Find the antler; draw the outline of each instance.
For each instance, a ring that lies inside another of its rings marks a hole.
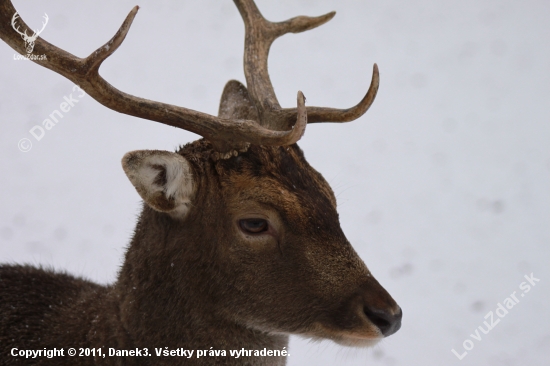
[[[26,38],[28,38],[28,35],[26,34],[26,30],[25,32],[21,32],[18,25],[16,29],[16,21],[19,17],[20,18],[17,12],[13,15],[11,22],[12,27],[17,33]]]
[[[49,20],[49,18],[47,14],[44,15],[45,21],[46,22],[42,22],[42,29],[39,31],[34,31],[34,32],[33,36],[30,37],[36,39],[42,32],[45,28]]]
[[[240,12],[245,24],[245,45],[244,66],[246,79],[250,94],[258,111],[261,125],[272,129],[287,129],[296,118],[297,108],[286,109],[280,108],[269,77],[267,63],[269,49],[274,40],[287,33],[297,33],[309,30],[324,24],[334,17],[335,11],[318,17],[311,17],[299,16],[283,22],[274,23],[265,19],[258,9],[253,0],[233,0]],[[323,122],[348,122],[356,119],[363,115],[374,101],[379,85],[379,76],[378,67],[374,63],[372,80],[368,91],[364,98],[355,106],[347,109],[339,109],[316,107],[307,107],[308,123]]]
[[[275,23],[267,21],[261,14],[252,0],[234,0],[244,20],[246,31],[244,63],[247,84],[250,89],[250,95],[258,113],[259,121],[216,117],[205,113],[129,95],[115,88],[99,75],[99,69],[103,61],[113,54],[123,42],[136,15],[139,7],[134,7],[112,39],[86,58],[79,58],[49,43],[38,36],[48,22],[47,14],[41,31],[36,33],[35,49],[40,53],[47,55],[45,59],[33,59],[33,61],[60,74],[77,84],[98,102],[118,112],[158,122],[190,131],[198,134],[211,141],[217,151],[221,153],[229,153],[246,146],[250,143],[260,145],[281,146],[293,144],[300,139],[304,132],[309,117],[309,122],[345,122],[354,120],[366,112],[375,98],[379,82],[378,67],[374,65],[373,76],[369,90],[361,102],[350,109],[339,109],[315,107],[305,107],[305,99],[302,93],[298,93],[297,108],[284,109],[280,107],[274,92],[267,69],[267,59],[270,47],[275,39],[289,32],[298,33],[317,27],[332,19],[334,12],[318,17],[296,17],[283,22]],[[19,40],[14,35],[14,30],[23,35],[14,25],[17,15],[11,1],[5,0],[0,3],[0,37],[20,54],[24,48]],[[8,27],[7,16],[13,13],[12,27]]]
[[[57,47],[38,37],[35,43],[35,48],[38,53],[46,55],[46,60],[38,59],[33,61],[60,74],[78,85],[97,101],[105,106],[118,112],[158,122],[190,131],[199,134],[211,142],[219,153],[231,152],[235,149],[241,149],[249,143],[260,145],[283,146],[292,144],[299,140],[303,134],[307,121],[304,95],[299,91],[297,99],[298,104],[294,127],[286,131],[276,131],[268,129],[251,120],[240,120],[221,118],[189,109],[133,96],[118,90],[101,77],[98,71],[103,61],[115,52],[124,40],[139,8],[137,5],[131,11],[113,38],[86,58],[79,58]],[[16,13],[11,1],[3,0],[0,4],[0,37],[17,52],[23,53],[24,48],[9,22],[9,14]]]

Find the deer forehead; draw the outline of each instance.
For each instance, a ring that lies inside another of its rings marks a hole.
[[[228,202],[234,208],[242,207],[247,201],[251,201],[271,206],[298,217],[311,216],[311,211],[330,210],[335,212],[336,206],[336,201],[332,190],[323,177],[308,164],[297,146],[293,149],[253,148],[250,153],[236,158],[231,162],[224,162],[226,168],[222,176],[221,187]]]

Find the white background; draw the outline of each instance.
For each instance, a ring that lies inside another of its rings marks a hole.
[[[281,105],[293,107],[297,90],[303,90],[309,105],[348,107],[358,102],[368,88],[373,63],[380,65],[381,87],[373,107],[360,119],[350,124],[310,124],[300,144],[310,163],[326,177],[337,194],[343,229],[372,272],[404,309],[403,329],[372,349],[347,349],[328,342],[314,343],[293,336],[288,365],[550,365],[550,270],[548,264],[550,257],[550,1],[447,0],[443,1],[257,0],[262,13],[270,20],[282,20],[298,15],[319,15],[336,9],[338,15],[326,25],[306,33],[284,36],[271,47],[270,72]],[[27,133],[32,126],[39,124],[72,92],[72,83],[35,63],[13,60],[14,50],[0,42],[0,261],[52,266],[106,284],[114,280],[140,209],[140,199],[121,170],[120,159],[126,151],[138,149],[172,149],[198,136],[152,122],[118,114],[86,96],[39,142]],[[42,36],[48,41],[83,58],[110,39],[134,4],[141,7],[124,45],[101,67],[101,74],[116,87],[131,94],[215,114],[224,82],[234,78],[243,81],[242,58],[244,26],[232,1],[89,1],[14,1],[14,5],[28,25],[38,28],[45,12],[50,20]],[[469,337],[483,322],[483,317],[519,287],[524,275],[532,273],[541,281],[488,333],[478,342]],[[470,338],[475,346],[461,362],[450,351],[463,352],[463,341]],[[27,154],[17,149],[19,139],[26,137],[35,143]]]

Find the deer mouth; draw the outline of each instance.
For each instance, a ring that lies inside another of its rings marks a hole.
[[[378,328],[371,325],[365,324],[364,326],[354,329],[338,330],[320,323],[316,323],[314,327],[315,329],[312,333],[311,338],[320,340],[324,339],[328,339],[340,345],[349,347],[364,348],[372,347],[385,337]]]
[[[398,305],[394,303],[388,306],[376,306],[370,305],[361,297],[354,297],[351,302],[348,302],[340,311],[334,312],[330,318],[323,321],[318,321],[314,323],[312,333],[314,338],[323,338],[332,340],[338,344],[351,347],[369,347],[377,344],[380,340],[393,334],[401,328],[402,310]]]

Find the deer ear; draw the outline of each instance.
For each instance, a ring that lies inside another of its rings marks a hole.
[[[170,213],[174,216],[182,218],[187,214],[195,188],[195,184],[192,175],[192,171],[190,165],[186,159],[177,153],[155,150],[139,150],[126,153],[122,159],[122,166],[127,176],[136,189],[138,193],[149,206],[157,211]]]
[[[222,118],[250,120],[259,121],[258,113],[250,97],[246,87],[238,81],[234,80],[229,80],[225,86],[222,95],[219,108],[218,116]]]

